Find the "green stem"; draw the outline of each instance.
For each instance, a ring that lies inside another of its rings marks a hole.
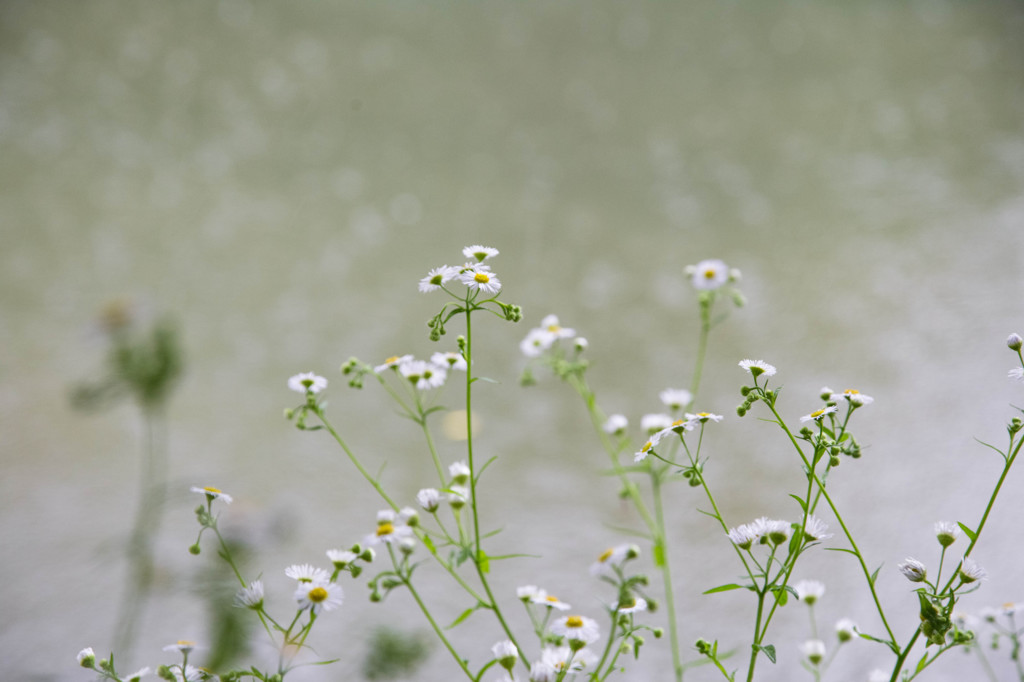
[[[399,511],[399,507],[386,493],[380,484],[363,466],[360,461],[350,449],[338,433],[329,422],[321,408],[318,405],[311,408],[314,413],[320,420],[328,431],[340,446],[363,477],[367,480],[394,511]]]
[[[705,359],[709,334],[711,326],[710,321],[710,315],[712,303],[710,300],[706,305],[702,303],[700,307],[701,319],[701,329],[699,337],[698,348],[691,388],[692,404],[696,403],[698,393],[701,381],[703,367]]]
[[[765,594],[767,587],[767,574],[765,577],[766,582],[765,589],[758,592],[758,604],[754,630],[754,635],[750,660],[748,668],[747,682],[752,682],[754,675],[757,658],[760,651],[761,635],[761,622],[762,618]]]
[[[665,526],[661,490],[661,481],[659,475],[652,473],[652,494],[656,517],[658,534],[655,539],[655,547],[660,549],[659,563],[664,585],[670,639],[675,677],[677,682],[683,679],[683,668],[679,646],[678,626],[675,608],[668,549],[664,531]]]

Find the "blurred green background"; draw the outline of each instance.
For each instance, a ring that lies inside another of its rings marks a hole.
[[[885,564],[879,585],[905,638],[916,625],[916,599],[893,567],[908,554],[935,563],[934,520],[977,520],[999,463],[972,438],[998,443],[1021,389],[1004,378],[1014,360],[1002,342],[1024,322],[1024,11],[1016,2],[317,2],[5,2],[0,8],[0,457],[0,678],[43,682],[88,679],[73,657],[85,645],[108,652],[125,568],[121,553],[138,497],[139,418],[130,405],[89,418],[68,407],[68,388],[99,373],[105,348],[95,319],[110,299],[130,299],[143,319],[170,313],[181,327],[188,366],[167,418],[172,488],[157,543],[158,585],[124,670],[171,660],[161,645],[213,636],[200,584],[218,560],[185,553],[194,536],[192,485],[215,485],[237,497],[223,523],[253,550],[252,565],[282,611],[292,595],[281,569],[295,562],[326,563],[322,551],[358,540],[373,527],[378,501],[322,434],[297,433],[279,414],[297,398],[284,387],[288,375],[311,370],[327,376],[335,421],[402,500],[430,482],[432,467],[412,425],[397,420],[381,391],[349,392],[336,368],[352,354],[372,364],[391,354],[453,350],[454,338],[431,345],[424,325],[442,299],[418,294],[415,283],[433,266],[459,261],[465,244],[495,245],[504,300],[522,304],[527,318],[517,327],[496,321],[477,330],[479,371],[503,383],[478,390],[483,453],[500,456],[482,483],[486,524],[505,527],[495,546],[544,556],[497,566],[495,580],[512,605],[515,585],[537,583],[593,615],[606,595],[586,568],[629,522],[580,405],[554,380],[521,390],[517,341],[549,311],[588,337],[600,403],[633,419],[660,409],[658,390],[688,385],[696,339],[696,306],[684,266],[715,256],[742,270],[749,304],[716,329],[706,368],[702,407],[727,415],[708,447],[708,475],[732,521],[792,515],[801,473],[770,425],[734,417],[743,357],[760,357],[778,366],[785,413],[794,419],[814,408],[820,386],[855,387],[877,399],[857,417],[866,457],[837,471],[835,494],[871,562]],[[691,488],[673,491],[670,514],[684,646],[701,636],[743,649],[754,602],[746,594],[699,595],[738,569]],[[386,622],[414,635],[422,627],[405,594],[371,606],[361,584],[347,583],[347,603],[312,634],[319,653],[343,662],[295,672],[294,680],[358,680],[372,627]],[[1022,599],[1019,508],[1024,480],[1016,471],[976,557],[992,575],[966,609]],[[822,551],[796,576],[822,579],[830,589],[818,611],[824,628],[844,615],[876,630],[852,558]],[[797,644],[808,636],[806,614],[794,608],[778,620],[779,663],[763,679],[798,679]],[[858,680],[890,662],[884,647],[858,642],[839,654],[831,679]],[[668,679],[668,647],[652,641],[622,679]],[[482,664],[499,632],[480,614],[464,630],[467,656]],[[414,680],[451,680],[456,668],[437,646]],[[951,654],[952,668],[921,680],[977,674],[977,662]],[[437,609],[452,618],[469,604],[439,587]],[[458,442],[444,442],[446,462],[462,457]],[[716,679],[702,668],[686,679]],[[454,389],[441,402],[459,408]],[[1008,672],[1005,653],[991,657]]]

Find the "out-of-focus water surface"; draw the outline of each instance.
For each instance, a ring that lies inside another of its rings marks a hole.
[[[86,417],[68,407],[68,386],[99,371],[103,350],[94,315],[110,298],[131,297],[147,311],[174,313],[184,333],[189,369],[168,415],[173,489],[158,541],[159,585],[124,670],[170,660],[161,645],[210,635],[196,580],[217,558],[186,554],[196,532],[189,485],[216,485],[237,497],[222,519],[233,533],[253,539],[272,605],[288,609],[290,562],[326,562],[322,551],[354,542],[372,529],[379,500],[322,433],[299,433],[279,416],[297,398],[284,387],[288,375],[312,369],[330,379],[330,409],[351,444],[406,503],[434,476],[414,425],[398,420],[381,390],[348,391],[337,368],[351,354],[373,363],[395,353],[454,349],[454,334],[433,346],[423,325],[443,299],[417,293],[416,282],[430,267],[458,261],[467,243],[493,244],[505,300],[522,304],[527,318],[517,328],[496,320],[475,325],[478,370],[501,384],[477,384],[481,456],[499,456],[480,484],[484,523],[505,528],[492,547],[542,556],[495,565],[494,585],[513,608],[515,585],[538,583],[593,616],[609,596],[587,573],[588,564],[634,520],[618,500],[581,404],[552,379],[520,389],[518,340],[549,311],[588,337],[599,402],[633,419],[659,409],[658,390],[689,384],[696,343],[695,298],[682,269],[713,256],[741,269],[749,304],[715,329],[700,407],[727,415],[706,439],[707,475],[729,520],[795,516],[801,474],[782,436],[768,423],[735,417],[742,357],[761,357],[779,367],[782,413],[793,420],[815,408],[819,387],[858,388],[876,399],[856,417],[866,456],[837,470],[833,494],[872,565],[884,563],[878,586],[901,640],[916,627],[916,598],[894,568],[907,554],[936,563],[935,520],[977,522],[999,461],[973,438],[1003,445],[1010,403],[1024,403],[1004,337],[1024,328],[1024,16],[1018,3],[603,2],[276,3],[224,0],[202,3],[6,2],[0,5],[0,422],[4,474],[0,482],[0,678],[39,681],[88,679],[73,657],[85,645],[107,653],[125,566],[118,558],[136,504],[140,425],[131,407]],[[683,642],[705,637],[744,651],[754,604],[749,593],[699,594],[737,574],[736,560],[691,488],[671,488],[668,511]],[[368,631],[378,622],[425,629],[406,593],[371,606],[362,584],[348,582],[345,607],[322,618],[312,636],[319,653],[342,662],[294,672],[294,680],[357,680]],[[1020,506],[1024,477],[1013,471],[975,556],[991,574],[965,610],[1022,599]],[[849,615],[871,633],[881,631],[853,559],[820,551],[797,572],[829,586],[818,613],[822,629]],[[810,634],[804,607],[783,610],[773,631],[780,664],[761,662],[763,679],[799,679],[797,644]],[[891,661],[884,647],[860,641],[838,654],[830,679],[857,680]],[[669,648],[651,640],[621,679],[669,679]],[[478,666],[500,635],[484,613],[455,635]],[[415,680],[452,680],[458,669],[437,646]],[[951,653],[950,668],[925,671],[920,680],[979,675],[976,660]],[[429,592],[444,621],[470,605],[457,592],[439,586]],[[446,462],[464,457],[458,442],[441,440]],[[1012,674],[1004,651],[989,655],[998,672]],[[460,392],[451,386],[440,402],[459,408]],[[686,679],[716,679],[705,667]],[[424,582],[445,584],[428,568]]]

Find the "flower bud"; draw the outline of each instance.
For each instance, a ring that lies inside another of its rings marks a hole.
[[[188,549],[189,553],[193,555],[200,555],[201,549],[198,543],[191,545]]]
[[[1019,352],[1024,344],[1024,340],[1019,334],[1013,333],[1007,339],[1007,345],[1011,350]]]
[[[81,667],[91,669],[95,667],[95,655],[92,648],[85,648],[78,653],[77,659]]]
[[[908,557],[905,561],[897,566],[898,570],[910,581],[915,583],[925,581],[927,576],[927,570],[924,564],[913,558]]]

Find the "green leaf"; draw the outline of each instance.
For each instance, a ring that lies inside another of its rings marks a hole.
[[[960,527],[972,542],[975,542],[977,538],[977,533],[973,531],[966,525],[958,521],[959,528]]]
[[[733,583],[731,584],[726,584],[715,587],[707,590],[702,593],[706,595],[721,592],[729,591],[737,589],[742,589],[745,587],[749,588],[750,587],[737,584]]]
[[[471,378],[471,382],[481,381],[489,383],[497,384],[501,383],[499,381],[483,376],[480,376]]]
[[[840,548],[826,547],[825,550],[830,551],[844,552],[852,555],[856,557],[859,556],[857,553],[850,549]]]
[[[925,653],[918,663],[914,672],[918,673],[922,671],[926,667],[929,655],[927,651]]]
[[[422,540],[424,544],[433,555],[437,553],[436,547],[432,541],[429,536],[423,535]]]
[[[479,564],[480,568],[483,573],[489,573],[489,558],[487,554],[482,550],[480,550],[477,557],[477,563]]]
[[[874,586],[881,568],[884,566],[884,561],[882,565],[881,563],[878,568],[872,573],[869,579],[870,585]]]
[[[799,505],[804,513],[806,514],[807,510],[807,505],[803,499],[798,496],[794,494],[789,494]]]
[[[464,611],[449,625],[444,629],[451,629],[455,627],[464,621],[477,610],[481,607],[478,601],[478,603],[472,607],[468,608]]]
[[[755,645],[755,648],[763,652],[774,665],[776,662],[776,651],[774,645]]]

